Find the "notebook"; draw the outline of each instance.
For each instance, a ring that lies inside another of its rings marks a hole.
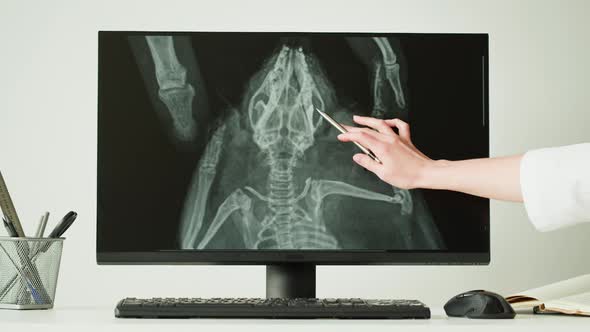
[[[575,315],[590,316],[590,274],[587,274],[551,284],[521,292],[517,294],[506,297],[506,300],[511,304],[514,309],[527,309],[531,308],[536,313],[557,313]]]

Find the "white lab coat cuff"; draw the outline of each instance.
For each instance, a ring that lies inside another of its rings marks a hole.
[[[529,151],[523,156],[520,166],[520,183],[525,207],[530,220],[539,231],[548,231],[586,221],[590,221],[590,181],[588,175],[590,171],[590,144],[579,144],[556,148],[548,148]]]

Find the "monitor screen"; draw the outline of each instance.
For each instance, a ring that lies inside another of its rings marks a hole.
[[[360,151],[355,145],[337,141],[338,132],[314,110],[320,109],[342,123],[351,125],[354,114],[386,119],[399,118],[410,123],[413,143],[430,158],[454,160],[489,156],[488,103],[488,35],[482,34],[196,32],[108,32],[99,32],[97,227],[98,261],[189,262],[260,262],[293,258],[321,262],[452,263],[489,261],[489,200],[454,192],[427,190],[406,190],[391,186],[352,161],[352,156]],[[284,253],[301,254],[297,256],[280,256]]]

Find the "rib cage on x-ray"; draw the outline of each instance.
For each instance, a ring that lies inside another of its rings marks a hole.
[[[357,152],[352,144],[336,142],[336,132],[313,111],[315,107],[333,115],[339,122],[350,123],[355,109],[337,99],[334,87],[339,82],[331,82],[311,49],[292,41],[278,44],[276,50],[252,76],[243,94],[241,103],[218,110],[207,110],[206,92],[208,88],[200,76],[199,61],[192,53],[186,36],[139,36],[146,45],[143,56],[152,62],[139,61],[140,65],[153,67],[142,71],[146,85],[170,132],[169,138],[180,144],[190,142],[202,131],[211,130],[204,153],[198,156],[199,161],[188,189],[179,230],[179,242],[182,249],[399,249],[441,249],[443,245],[437,229],[419,192],[405,190],[387,185],[352,162],[351,155]],[[346,39],[351,49],[371,72],[368,89],[373,103],[371,115],[380,118],[407,117],[408,110],[399,60],[387,37],[351,37]],[[215,121],[197,123],[199,111],[218,115]]]

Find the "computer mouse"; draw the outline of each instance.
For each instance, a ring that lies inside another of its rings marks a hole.
[[[510,319],[514,318],[516,314],[512,307],[501,295],[491,292],[483,290],[475,290],[463,293],[462,293],[452,298],[445,304],[444,308],[447,315],[453,317],[464,317],[480,319]]]

